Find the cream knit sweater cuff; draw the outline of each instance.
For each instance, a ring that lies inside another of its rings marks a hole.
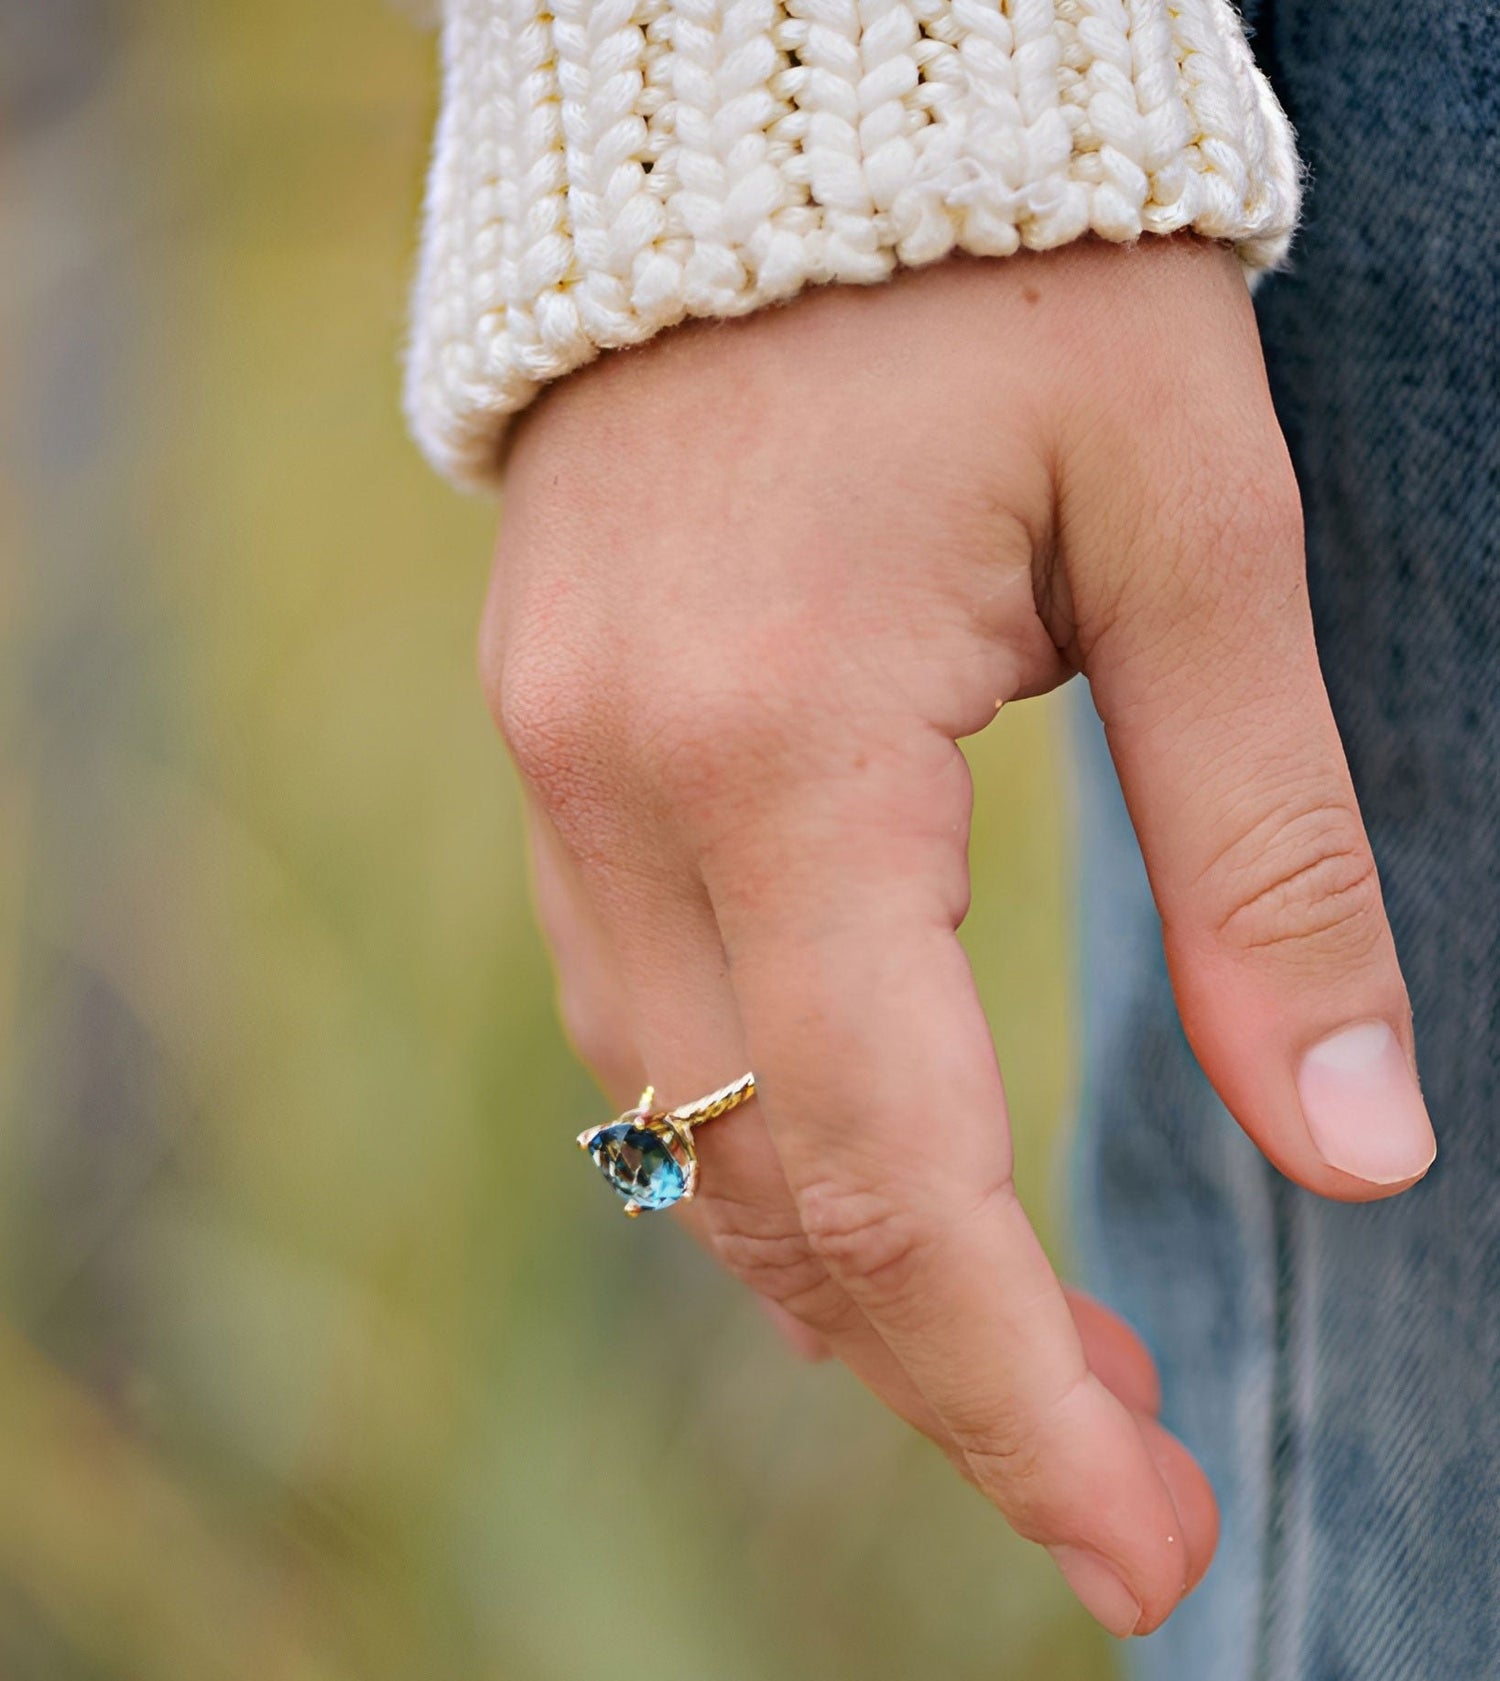
[[[603,349],[639,343],[686,317],[740,315],[818,282],[870,282],[957,250],[988,256],[1055,247],[1089,232],[1117,242],[1183,229],[1233,243],[1252,273],[1283,256],[1298,214],[1299,170],[1289,125],[1254,63],[1229,0],[444,0],[444,97],[428,191],[406,396],[414,433],[435,466],[460,483],[491,480],[507,415]]]

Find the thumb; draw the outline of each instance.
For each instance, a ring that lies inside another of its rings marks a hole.
[[[1123,583],[1084,660],[1151,879],[1179,1012],[1195,1054],[1223,1101],[1268,1157],[1288,1176],[1324,1195],[1356,1201],[1393,1193],[1422,1176],[1435,1158],[1435,1139],[1417,1083],[1409,1007],[1368,841],[1317,661],[1306,589],[1299,506],[1289,467],[1281,456],[1215,508],[1204,508],[1203,477],[1161,495],[1109,559],[1109,572]]]

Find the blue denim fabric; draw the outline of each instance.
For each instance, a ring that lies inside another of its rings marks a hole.
[[[1203,1458],[1224,1506],[1220,1561],[1166,1630],[1128,1649],[1142,1681],[1475,1681],[1500,1676],[1500,583],[1500,363],[1496,268],[1500,229],[1500,7],[1492,0],[1264,0],[1250,10],[1258,51],[1297,127],[1313,178],[1293,270],[1265,284],[1257,301],[1275,396],[1304,490],[1313,604],[1325,670],[1367,820],[1412,998],[1425,1088],[1441,1146],[1436,1168],[1417,1190],[1391,1202],[1351,1208],[1322,1202],[1279,1178],[1238,1132],[1197,1069],[1176,1021],[1146,881],[1096,723],[1081,714],[1084,1019],[1088,1073],[1077,1153],[1078,1230],[1092,1282],[1140,1328],[1162,1363],[1169,1421]]]

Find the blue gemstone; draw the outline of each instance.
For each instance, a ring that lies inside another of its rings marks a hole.
[[[618,1122],[600,1129],[587,1146],[596,1166],[621,1197],[652,1210],[668,1207],[683,1198],[687,1185],[683,1170],[658,1134],[629,1122]]]

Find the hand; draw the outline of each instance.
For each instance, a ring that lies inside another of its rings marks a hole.
[[[623,1106],[649,1079],[674,1103],[754,1067],[760,1102],[699,1134],[703,1190],[686,1217],[729,1269],[816,1334],[900,1414],[933,1438],[1023,1534],[1047,1545],[1090,1610],[1117,1635],[1155,1629],[1208,1567],[1218,1520],[1204,1475],[1159,1424],[1150,1356],[1120,1321],[1060,1288],[1013,1193],[1004,1095],[988,1030],[955,932],[967,909],[970,785],[956,739],[983,728],[1001,704],[1088,673],[1148,864],[1182,1019],[1199,1061],[1231,1111],[1279,1169],[1319,1193],[1352,1201],[1392,1193],[1424,1173],[1434,1146],[1414,1078],[1408,1008],[1366,838],[1316,663],[1304,578],[1297,490],[1268,398],[1252,313],[1233,258],[1190,240],[1147,240],[1134,250],[1088,244],[997,262],[955,260],[872,289],[833,288],[738,323],[688,327],[602,361],[551,390],[522,423],[508,470],[505,526],[482,636],[486,689],[531,795],[540,908],[559,964],[563,1011],[577,1044]]]

